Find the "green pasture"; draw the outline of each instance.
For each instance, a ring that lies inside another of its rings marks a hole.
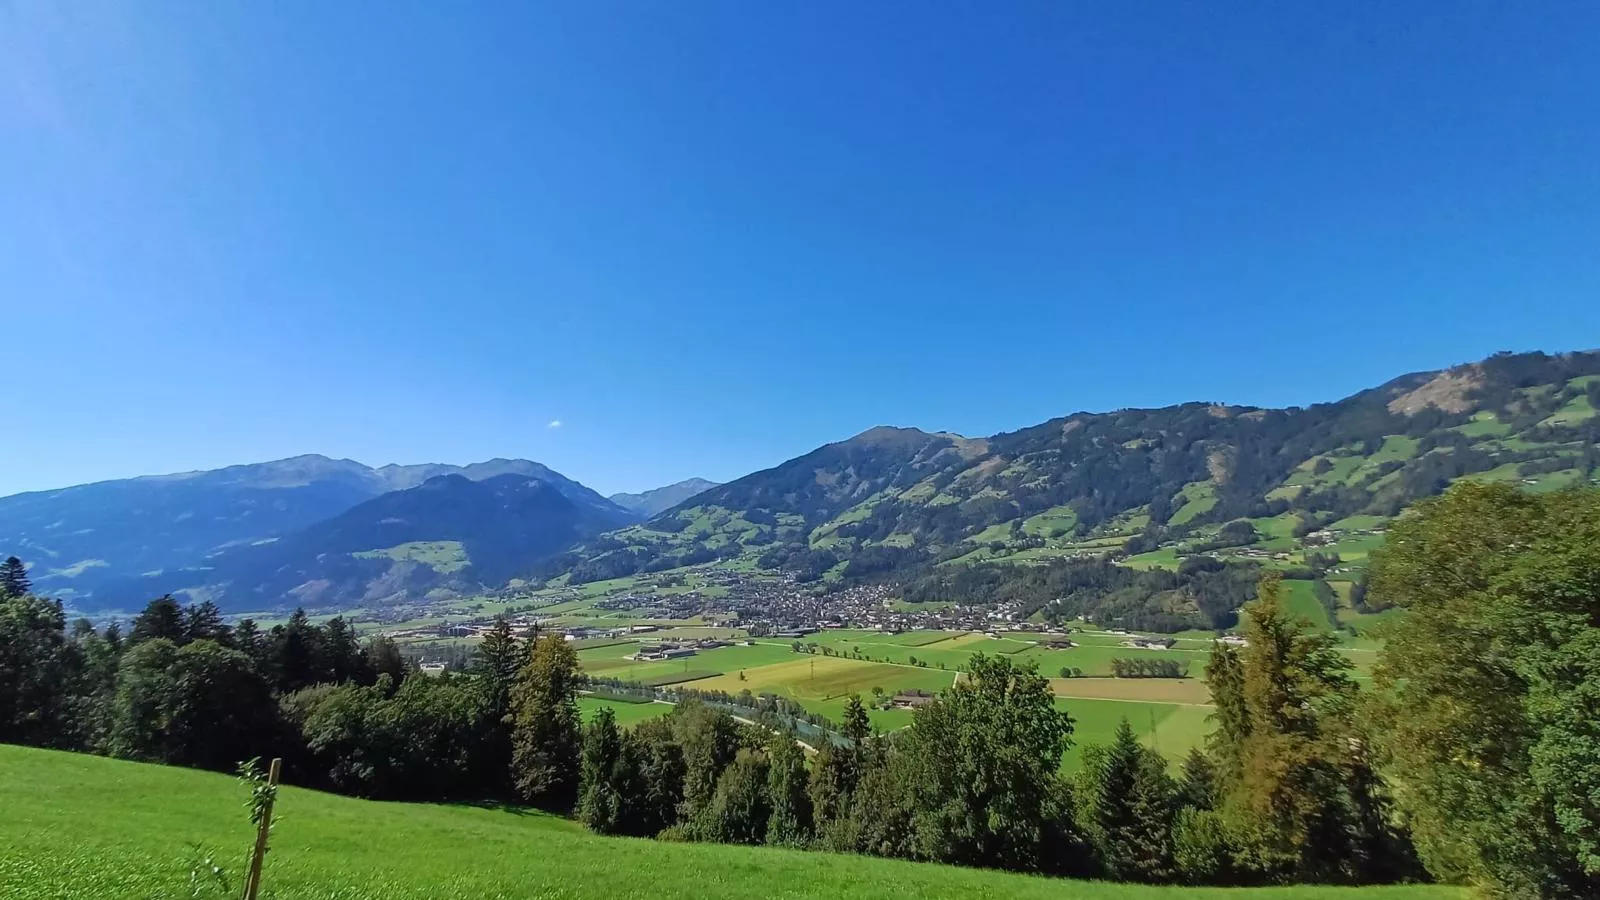
[[[744,897],[968,900],[997,896],[1036,900],[1466,900],[1463,890],[1442,887],[1203,889],[1069,881],[854,856],[707,844],[686,844],[593,836],[573,822],[530,811],[433,804],[379,803],[286,787],[281,790],[262,896],[278,900],[589,900],[616,898],[731,900]],[[237,896],[238,871],[254,832],[244,810],[245,790],[226,775],[0,745],[0,871],[0,895],[12,900],[137,900],[194,896],[190,873],[209,851],[231,877],[231,888],[217,896]]]
[[[634,703],[597,697],[584,696],[579,698],[579,707],[585,723],[590,722],[603,709],[611,709],[619,726],[626,726],[662,716],[670,712],[673,708],[672,704],[653,702]]]

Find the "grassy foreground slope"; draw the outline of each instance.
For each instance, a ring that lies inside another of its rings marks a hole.
[[[1463,900],[1465,893],[1453,888],[1422,886],[1347,889],[1306,887],[1244,890],[1169,888],[1068,881],[875,859],[760,848],[676,844],[592,836],[571,822],[538,814],[439,805],[376,803],[285,787],[279,801],[280,820],[268,862],[264,894],[277,900],[445,900],[449,898],[597,898],[890,897],[1121,900],[1234,897],[1244,900],[1296,900],[1327,897],[1354,900]],[[223,775],[0,745],[0,896],[21,900],[52,898],[155,898],[189,896],[190,847],[197,843],[221,850],[224,865],[242,856],[252,834],[242,805],[243,789]]]

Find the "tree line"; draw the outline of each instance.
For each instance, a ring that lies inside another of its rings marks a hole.
[[[604,711],[582,727],[577,697],[585,685],[573,647],[555,635],[524,641],[502,623],[480,645],[470,675],[428,678],[413,671],[379,639],[358,647],[342,623],[311,624],[302,614],[270,629],[222,625],[212,608],[157,601],[124,634],[65,621],[59,604],[34,597],[0,569],[0,739],[226,770],[246,757],[272,753],[290,760],[289,781],[367,796],[435,800],[506,799],[576,816],[597,832],[682,840],[781,845],[1041,873],[1177,884],[1376,883],[1429,878],[1480,885],[1506,898],[1600,897],[1600,715],[1600,491],[1528,495],[1503,486],[1461,485],[1394,525],[1367,587],[1373,606],[1401,608],[1368,689],[1361,686],[1335,639],[1287,612],[1280,579],[1267,574],[1241,613],[1243,646],[1215,645],[1206,669],[1216,726],[1206,743],[1174,768],[1123,724],[1110,744],[1080,748],[1082,767],[1063,775],[1075,725],[1039,672],[1008,657],[973,656],[962,677],[892,734],[875,734],[861,700],[851,698],[834,739],[801,744],[777,719],[751,726],[711,702],[686,697],[667,715],[624,730]]]
[[[1123,678],[1159,678],[1180,679],[1189,677],[1189,664],[1185,661],[1144,657],[1115,657],[1109,662],[1114,677]]]

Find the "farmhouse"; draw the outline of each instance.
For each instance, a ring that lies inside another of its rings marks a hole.
[[[638,661],[658,661],[688,657],[698,654],[698,647],[668,642],[661,642],[654,644],[642,644],[631,659]]]
[[[1248,640],[1242,636],[1229,634],[1218,638],[1217,642],[1226,646],[1235,647],[1243,647],[1248,646]]]
[[[1159,639],[1153,638],[1136,637],[1123,642],[1123,646],[1149,650],[1168,650],[1175,646],[1177,640],[1168,638]]]
[[[924,707],[934,702],[935,694],[918,688],[899,692],[891,698],[890,704],[893,708],[902,709],[914,709]]]

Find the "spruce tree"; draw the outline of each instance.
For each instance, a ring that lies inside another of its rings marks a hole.
[[[520,671],[512,695],[512,769],[514,785],[521,796],[531,804],[550,811],[568,812],[578,799],[580,738],[577,690],[580,678],[575,651],[561,635],[551,635],[538,640],[530,657]]]
[[[185,624],[183,612],[176,600],[168,594],[149,602],[146,607],[133,621],[128,638],[130,645],[156,639],[166,639],[178,645],[188,642],[188,630]]]
[[[865,708],[857,694],[852,694],[847,703],[841,725],[843,734],[854,744],[858,744],[871,734],[871,727]]]
[[[25,564],[16,556],[9,556],[0,567],[0,599],[25,596],[31,592],[32,587]]]
[[[297,607],[286,624],[272,628],[273,675],[280,691],[287,693],[324,681],[326,677],[326,666],[322,630],[310,622],[305,610]]]
[[[813,830],[813,814],[811,802],[807,792],[808,782],[804,756],[797,743],[795,734],[780,731],[772,739],[769,745],[768,795],[771,811],[766,830],[766,840],[769,844],[800,847],[808,844]]]
[[[813,766],[808,787],[808,794],[817,828],[820,832],[827,824],[844,818],[849,811],[856,780],[855,761],[857,749],[835,746],[830,742],[825,742],[819,750]]]
[[[1215,808],[1217,798],[1216,771],[1210,759],[1199,748],[1193,748],[1185,758],[1183,763],[1175,800],[1176,806],[1207,810]]]
[[[519,669],[525,659],[526,650],[504,617],[497,617],[493,628],[485,634],[475,653],[474,671],[481,680],[485,698],[486,709],[491,721],[497,722],[509,713],[511,692]]]
[[[624,817],[624,799],[616,783],[617,770],[622,754],[622,737],[616,726],[614,712],[608,707],[601,709],[592,722],[584,728],[580,773],[580,800],[578,806],[578,818],[592,830],[602,834],[614,834],[620,830]]]
[[[1148,882],[1166,881],[1171,875],[1171,787],[1164,770],[1164,760],[1141,746],[1127,720],[1123,719],[1112,743],[1100,758],[1093,800],[1094,827],[1093,832],[1105,871],[1114,879]]]
[[[641,722],[633,728],[631,735],[635,756],[635,764],[639,785],[635,810],[637,835],[652,836],[671,826],[677,821],[678,807],[683,797],[685,769],[682,749],[677,742],[671,722],[666,717]]]
[[[325,674],[328,680],[335,684],[347,681],[367,682],[369,678],[365,655],[358,643],[353,629],[343,617],[339,616],[328,621],[323,627],[323,649]]]
[[[741,749],[718,780],[711,801],[692,825],[696,837],[724,843],[760,844],[765,842],[767,826],[771,818],[771,806],[768,786],[769,768],[766,756],[759,751]]]
[[[199,604],[188,607],[183,614],[185,641],[210,640],[226,646],[231,646],[232,642],[231,630],[223,621],[221,611],[213,601],[207,600]]]

